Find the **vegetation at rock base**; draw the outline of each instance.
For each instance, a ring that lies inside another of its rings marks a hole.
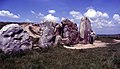
[[[31,50],[20,53],[18,53],[13,55],[9,55],[3,54],[1,51],[0,56],[0,69],[119,69],[120,67],[120,43],[116,44],[110,44],[106,47],[102,48],[98,48],[90,49],[74,50],[66,49],[61,46],[55,47],[56,48],[43,49]],[[111,38],[104,38],[104,42],[109,42],[108,40]],[[103,38],[99,39],[96,40],[103,40]]]

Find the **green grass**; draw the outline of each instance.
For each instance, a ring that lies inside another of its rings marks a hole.
[[[74,50],[66,49],[61,46],[55,47],[57,48],[43,49],[31,50],[20,53],[19,53],[12,55],[6,55],[1,52],[0,55],[0,69],[120,69],[120,43],[116,44],[109,44],[108,47],[102,48],[88,49],[82,50],[84,49],[80,50]],[[107,38],[106,41],[108,41]]]

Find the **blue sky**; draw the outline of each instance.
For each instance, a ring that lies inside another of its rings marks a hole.
[[[83,16],[87,16],[91,21],[93,29],[96,33],[101,34],[113,34],[120,33],[120,0],[0,0],[0,21],[4,21],[5,22],[9,21],[16,22],[25,22],[27,21],[32,22],[36,22],[38,23],[43,20],[51,20],[55,21],[60,22],[62,19],[67,18],[76,23],[79,25],[80,21],[80,20]]]

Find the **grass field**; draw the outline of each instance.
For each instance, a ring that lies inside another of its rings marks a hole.
[[[19,53],[12,55],[6,55],[1,52],[0,55],[0,69],[120,69],[120,43],[116,44],[110,44],[106,47],[102,48],[86,49],[78,50],[74,50],[66,49],[61,46],[59,46],[55,48],[45,49],[31,50],[20,53]],[[102,40],[104,42],[108,42],[111,40],[107,38],[100,38],[96,40]]]

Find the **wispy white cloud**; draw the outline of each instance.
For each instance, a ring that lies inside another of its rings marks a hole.
[[[40,12],[38,15],[39,16],[43,16],[45,15]]]
[[[35,11],[31,10],[32,15],[33,14],[36,14]]]
[[[93,18],[100,17],[105,18],[109,18],[108,14],[104,12],[102,13],[101,11],[97,11],[94,9],[88,9],[86,13],[84,13],[84,15],[92,19]]]
[[[80,19],[82,16],[81,12],[76,11],[72,10],[74,11],[71,11],[68,13],[77,19]]]
[[[69,12],[69,13],[72,17],[70,20],[74,22],[79,23],[81,18],[84,16],[80,13],[82,12],[74,11],[75,10]]]
[[[0,16],[4,17],[15,18],[20,18],[20,17],[19,13],[18,15],[16,15],[8,11],[4,10],[0,11]]]
[[[114,26],[114,23],[111,22],[113,21],[109,19],[109,15],[105,12],[97,11],[94,9],[88,9],[86,13],[84,13],[84,17],[85,16],[89,17],[92,23],[94,24],[92,25],[98,28],[109,27]]]
[[[38,13],[34,12],[36,11],[31,10],[31,13],[35,15],[34,16],[35,18],[40,20],[43,21],[49,21],[56,22],[60,22],[60,18],[53,15],[52,14],[57,12],[54,10],[48,10],[49,14],[46,15],[40,12]],[[28,22],[32,20],[27,19],[24,21],[28,21]]]
[[[33,22],[29,19],[24,20],[26,21],[29,22]]]
[[[44,16],[44,20],[55,22],[59,22],[60,20],[60,18],[58,17],[53,16],[52,14],[47,14],[49,15]]]
[[[120,15],[116,14],[113,15],[114,22],[120,24]]]
[[[49,13],[52,14],[56,13],[56,11],[54,10],[48,10]]]
[[[109,19],[109,15],[105,12],[97,11],[96,10],[92,8],[88,8],[86,12],[82,14],[82,13],[78,11],[74,11],[74,10],[69,12],[70,15],[72,15],[72,18],[70,20],[77,23],[78,24],[79,24],[82,17],[85,16],[89,18],[92,24],[92,27],[93,25],[96,29],[97,28],[110,27],[115,26],[115,25],[112,20]],[[119,17],[120,16],[116,15],[113,17],[117,20],[115,21],[119,21]]]

